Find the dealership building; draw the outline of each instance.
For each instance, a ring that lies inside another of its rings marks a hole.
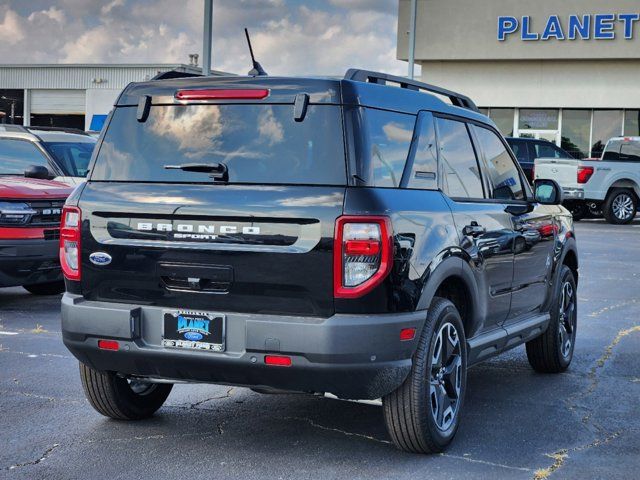
[[[640,2],[636,0],[577,0],[524,2],[519,0],[417,0],[415,47],[415,60],[421,67],[422,81],[455,90],[470,96],[483,111],[491,117],[505,136],[547,138],[579,157],[599,157],[608,138],[623,135],[640,135]],[[411,1],[400,0],[397,57],[407,61]]]
[[[194,65],[176,64],[22,64],[11,65],[0,65],[0,123],[9,123],[22,125],[63,127],[87,130],[100,130],[105,119],[122,89],[129,83],[148,80],[159,74],[172,70],[196,74],[200,73],[201,69]]]

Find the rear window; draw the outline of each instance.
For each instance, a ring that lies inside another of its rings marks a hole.
[[[303,122],[295,122],[293,115],[293,105],[187,105],[153,106],[146,122],[137,122],[136,107],[117,107],[100,148],[91,177],[92,181],[198,182],[212,183],[208,173],[164,169],[165,165],[180,165],[189,163],[212,164],[224,163],[228,169],[230,183],[346,185],[346,172],[341,107],[330,105],[310,105]]]
[[[86,177],[89,163],[95,143],[95,142],[44,142],[44,146],[48,151],[66,175],[77,177]]]

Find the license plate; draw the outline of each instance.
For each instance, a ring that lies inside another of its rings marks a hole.
[[[185,310],[164,311],[164,326],[162,343],[163,347],[180,348],[221,352],[225,350],[225,315],[216,313]]]

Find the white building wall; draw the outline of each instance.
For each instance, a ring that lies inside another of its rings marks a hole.
[[[90,89],[86,91],[86,105],[85,130],[89,129],[93,115],[101,115],[108,114],[111,110],[121,91],[121,89]]]
[[[457,91],[469,96],[479,106],[537,108],[611,108],[616,109],[640,107],[640,89],[637,82],[640,77],[640,61],[548,61],[506,61],[422,62],[422,81]]]

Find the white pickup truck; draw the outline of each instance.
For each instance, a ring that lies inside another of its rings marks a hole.
[[[635,216],[640,198],[640,137],[616,137],[607,141],[601,160],[581,160],[540,158],[535,160],[534,179],[552,179],[558,182],[563,189],[565,204],[574,214],[574,219],[578,220],[590,212],[601,211],[607,221],[613,224],[626,224],[631,222]]]

